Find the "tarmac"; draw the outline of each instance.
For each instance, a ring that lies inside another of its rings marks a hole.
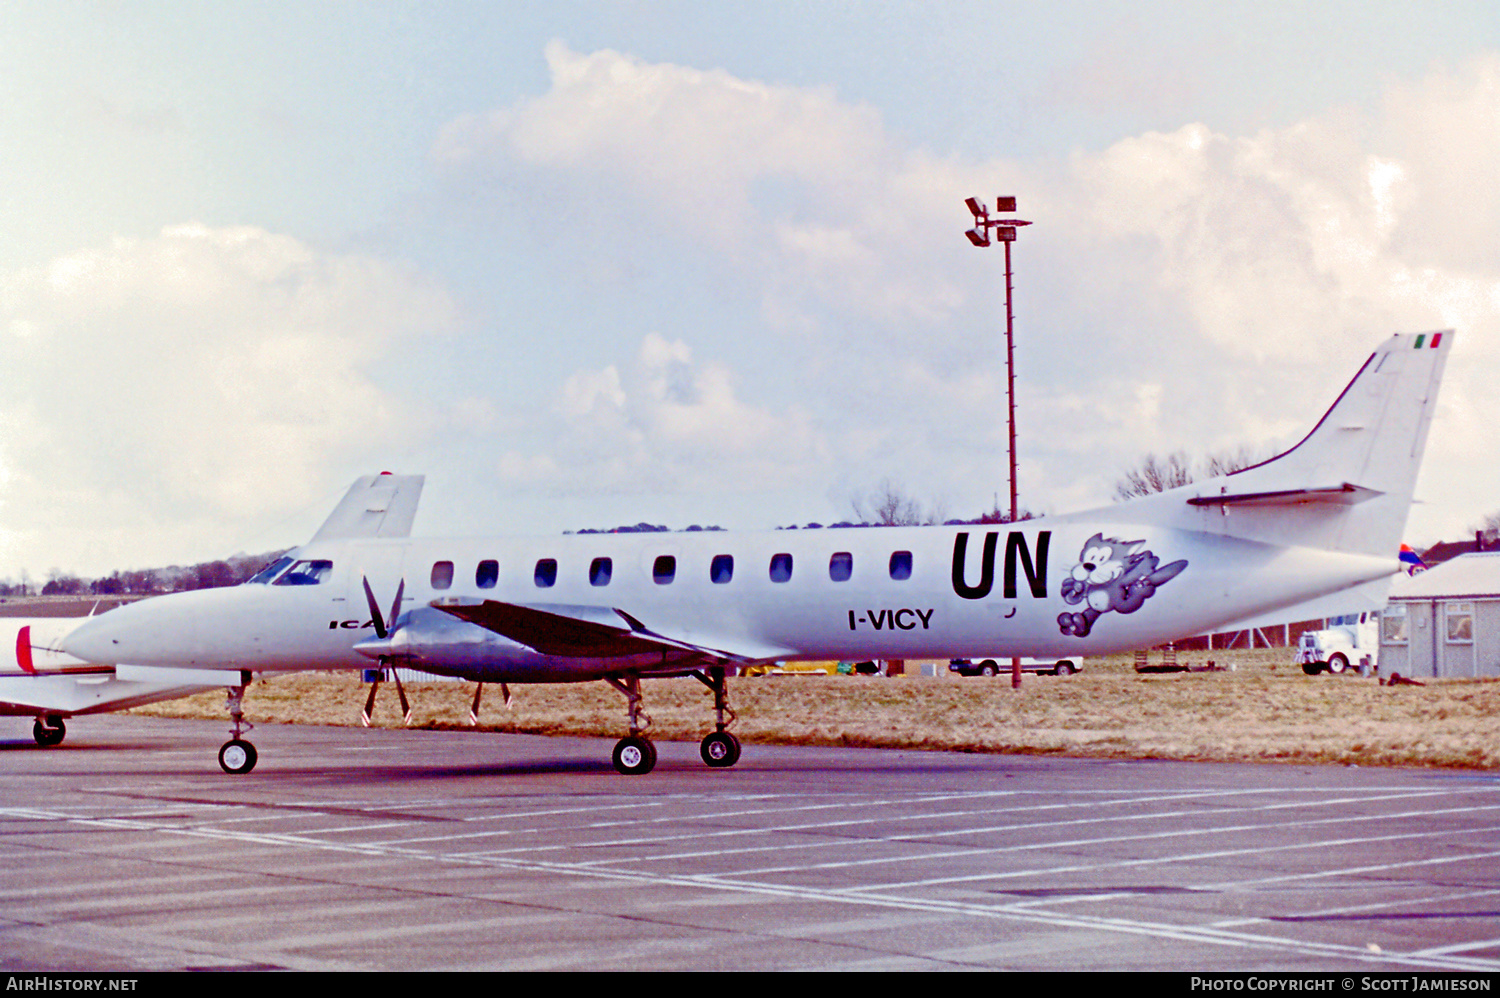
[[[0,969],[8,972],[214,970],[1039,970],[1441,972],[1490,977],[1500,966],[1500,776],[1475,772],[1163,762],[747,745],[737,767],[713,771],[700,762],[697,743],[660,743],[656,772],[639,778],[613,772],[610,740],[266,725],[251,734],[261,756],[254,773],[228,777],[214,760],[228,724],[108,715],[71,719],[65,744],[45,750],[31,741],[29,720],[0,720]]]

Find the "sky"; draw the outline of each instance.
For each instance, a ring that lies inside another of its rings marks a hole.
[[[1457,334],[1406,539],[1415,546],[1460,537],[1499,507],[1500,240],[1500,6],[1488,2],[1074,3],[140,3],[19,0],[0,22],[0,580],[195,563],[305,542],[356,476],[382,470],[428,475],[416,534],[549,533],[643,522],[753,529],[842,520],[888,482],[945,517],[972,517],[1006,498],[1003,253],[969,246],[964,198],[1014,195],[1027,226],[1014,247],[1019,487],[1022,506],[1046,514],[1110,504],[1116,482],[1148,454],[1272,453],[1300,440],[1385,335],[1453,328]]]

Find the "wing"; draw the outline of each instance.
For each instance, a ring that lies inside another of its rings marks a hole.
[[[729,643],[670,635],[647,627],[638,619],[620,609],[600,606],[552,604],[518,604],[490,600],[474,601],[459,598],[433,601],[432,607],[527,646],[543,654],[561,657],[612,658],[662,652],[674,661],[700,660],[744,664],[788,657],[792,649],[736,639]]]

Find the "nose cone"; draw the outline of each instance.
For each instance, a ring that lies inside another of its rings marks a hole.
[[[133,644],[132,639],[136,632],[133,622],[127,624],[123,619],[133,607],[122,607],[86,621],[64,638],[62,646],[65,653],[81,660],[93,663],[115,665],[127,661],[122,656],[122,639],[126,646]],[[128,614],[133,618],[139,614]]]
[[[237,615],[226,613],[234,606],[234,593],[244,587],[210,589],[161,596],[129,604],[87,620],[65,638],[63,648],[69,654],[93,663],[169,666],[235,665],[233,651],[205,638],[220,634],[236,634]]]

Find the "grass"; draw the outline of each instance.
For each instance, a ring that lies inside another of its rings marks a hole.
[[[1500,680],[1434,680],[1423,686],[1384,687],[1356,675],[1304,677],[1287,649],[1192,653],[1196,662],[1211,655],[1234,672],[1137,675],[1130,655],[1088,659],[1081,674],[1065,678],[1027,675],[1019,692],[1001,678],[790,676],[730,680],[730,701],[739,715],[734,730],[744,742],[1068,755],[1081,757],[1276,762],[1500,769]],[[601,682],[511,687],[513,703],[505,708],[498,687],[486,686],[479,731],[618,737],[625,732],[624,698]],[[276,676],[252,685],[245,697],[245,712],[252,722],[356,725],[368,691],[355,674],[305,673]],[[712,699],[706,687],[691,678],[643,682],[651,736],[659,740],[697,740],[712,729]],[[424,682],[407,685],[416,728],[469,729],[468,712],[474,689],[472,683]],[[223,694],[210,693],[135,709],[135,714],[224,719]],[[383,685],[373,723],[385,727],[402,726],[394,683]]]

